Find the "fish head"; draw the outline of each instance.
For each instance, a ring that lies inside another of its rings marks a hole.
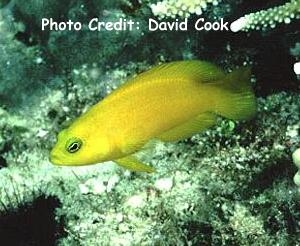
[[[55,165],[62,166],[78,166],[89,165],[105,161],[107,160],[107,156],[109,152],[109,146],[107,143],[106,138],[95,133],[92,134],[88,131],[76,128],[70,128],[62,130],[58,135],[57,141],[50,153],[50,162]]]

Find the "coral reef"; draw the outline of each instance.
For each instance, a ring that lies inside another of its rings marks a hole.
[[[294,183],[299,184],[298,158],[300,139],[300,106],[299,83],[292,67],[299,59],[299,32],[297,24],[297,1],[290,1],[277,8],[278,0],[267,3],[240,0],[236,1],[139,1],[68,1],[63,3],[58,1],[12,1],[2,0],[0,6],[0,143],[0,236],[13,235],[25,245],[44,245],[45,240],[60,245],[296,245],[299,241],[300,230],[299,189]],[[49,164],[48,156],[58,132],[92,105],[119,86],[131,76],[143,71],[160,62],[184,59],[198,59],[211,61],[228,71],[242,65],[250,65],[254,68],[252,81],[258,100],[258,112],[256,117],[248,122],[236,122],[220,118],[216,126],[189,139],[173,144],[157,143],[153,149],[140,154],[143,161],[156,167],[157,172],[151,175],[126,171],[111,163],[76,168],[68,167],[61,168]],[[253,22],[250,27],[260,27],[258,32],[219,33],[197,32],[148,32],[144,27],[149,17],[169,18],[184,17],[196,18],[200,11],[206,18],[227,17],[232,20],[251,12],[270,7],[262,20],[267,17],[272,9],[293,11],[294,15],[282,13],[282,21],[288,16],[292,22],[267,31],[263,29],[272,25]],[[84,21],[96,16],[108,21],[121,17],[131,18],[141,22],[141,30],[121,33],[92,33],[83,28],[82,32],[40,32],[39,18],[45,15],[64,20],[69,18]],[[49,235],[43,234],[43,227],[49,225]],[[38,211],[45,223],[41,223],[34,211]],[[25,226],[22,231],[17,222]]]
[[[177,16],[184,17],[188,17],[193,14],[200,15],[207,9],[207,5],[211,4],[215,6],[221,1],[219,0],[199,0],[201,1],[193,0],[189,1],[185,0],[177,0],[179,1],[171,0],[165,0],[155,4],[151,4],[150,7],[154,15],[159,17],[160,18],[169,17],[174,18]]]
[[[266,10],[262,10],[257,12],[248,14],[238,19],[231,24],[231,31],[235,32],[243,30],[243,31],[258,30],[263,30],[269,28],[275,28],[277,24],[283,23],[288,24],[294,19],[300,19],[300,0],[291,0],[281,6],[274,7]]]
[[[291,143],[298,142],[299,115],[293,113],[299,111],[300,99],[299,95],[282,93],[259,99],[259,114],[251,123],[237,123],[221,119],[216,127],[177,144],[158,144],[155,148],[154,155],[146,155],[142,158],[154,165],[158,171],[152,175],[131,173],[108,163],[89,167],[71,168],[61,168],[52,166],[48,161],[48,151],[54,139],[56,126],[51,122],[61,122],[66,120],[65,115],[77,115],[96,100],[96,96],[87,95],[86,91],[109,91],[120,82],[133,67],[122,70],[117,70],[103,77],[103,81],[108,78],[107,85],[100,88],[98,83],[90,83],[89,88],[85,88],[84,83],[70,87],[67,99],[60,91],[54,92],[49,96],[43,95],[40,102],[30,109],[35,113],[30,120],[26,120],[25,131],[13,133],[20,142],[14,141],[11,149],[3,154],[9,166],[0,170],[1,182],[1,197],[2,211],[29,203],[42,194],[55,197],[60,201],[62,207],[56,208],[56,217],[65,219],[64,229],[68,235],[60,241],[60,245],[86,244],[90,245],[105,244],[119,245],[148,244],[170,245],[175,243],[196,245],[200,243],[213,244],[244,244],[244,242],[267,244],[278,242],[282,245],[295,241],[299,232],[299,216],[297,192],[292,182],[294,170],[290,158],[292,148]],[[90,69],[86,67],[74,73],[73,81],[87,79],[91,81]],[[18,122],[16,116],[7,114],[10,121]],[[7,132],[3,137],[12,135]],[[272,204],[271,209],[265,209]],[[288,224],[289,230],[285,231]]]

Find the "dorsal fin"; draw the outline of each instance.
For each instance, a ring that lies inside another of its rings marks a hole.
[[[225,73],[220,68],[216,66],[211,63],[203,61],[192,60],[190,61],[178,61],[167,63],[160,65],[154,67],[149,70],[138,75],[128,80],[122,87],[126,87],[133,83],[141,83],[149,81],[155,79],[162,79],[166,78],[171,79],[176,79],[180,78],[185,79],[196,81],[200,83],[207,83],[218,80],[224,77]]]

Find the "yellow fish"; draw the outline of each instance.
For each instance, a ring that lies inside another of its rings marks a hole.
[[[149,142],[155,140],[170,142],[187,138],[215,124],[217,116],[221,116],[234,120],[248,120],[256,113],[256,100],[250,84],[250,68],[241,68],[229,74],[225,74],[221,69],[210,63],[202,61],[178,61],[157,66],[131,79],[92,107],[75,121],[69,128],[63,130],[59,133],[57,142],[50,154],[50,160],[53,164],[71,166],[88,165],[112,160],[121,166],[131,170],[151,172],[155,169],[137,160],[133,155]]]

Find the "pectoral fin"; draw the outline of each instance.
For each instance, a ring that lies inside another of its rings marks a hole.
[[[131,129],[129,133],[128,131],[125,135],[126,136],[130,136],[129,138],[127,137],[121,138],[121,140],[119,144],[121,152],[126,156],[130,156],[134,153],[140,150],[147,142],[144,138],[142,134],[140,132],[141,129],[137,129],[139,128],[135,129]]]
[[[216,115],[213,113],[208,112],[199,115],[187,122],[183,124],[173,128],[170,130],[158,136],[158,139],[165,142],[170,142],[182,140],[190,137],[210,127],[215,124],[216,120]]]
[[[133,156],[129,156],[119,159],[113,161],[124,168],[132,171],[145,172],[151,173],[155,171],[155,168],[148,166],[141,162]]]

